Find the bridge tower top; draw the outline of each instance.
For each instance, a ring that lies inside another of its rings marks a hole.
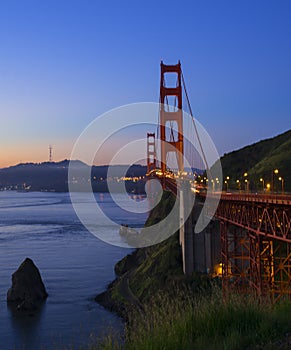
[[[162,173],[165,173],[167,169],[167,155],[171,152],[175,152],[178,166],[178,171],[182,172],[184,170],[183,151],[183,125],[182,102],[182,74],[180,61],[175,65],[165,65],[161,60],[160,96],[160,121],[159,119],[160,127],[161,151],[161,169]],[[168,86],[167,75],[176,75],[176,86]],[[174,101],[173,105],[170,104],[169,100]],[[172,131],[175,126],[176,132]]]

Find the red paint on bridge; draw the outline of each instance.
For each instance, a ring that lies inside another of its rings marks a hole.
[[[284,296],[291,297],[291,195],[283,195],[248,193],[226,193],[218,194],[211,192],[205,188],[200,190],[200,196],[210,198],[222,195],[215,216],[220,222],[222,274],[223,289],[225,293],[234,290],[250,293],[254,292],[259,296],[268,295],[274,301]],[[163,188],[172,191],[175,195],[179,195],[179,182],[178,177],[167,172],[166,163],[166,155],[170,146],[175,147],[180,173],[183,172],[183,161],[181,157],[184,151],[183,142],[181,71],[180,64],[167,66],[161,63],[160,103],[164,103],[168,95],[178,97],[178,111],[170,112],[165,110],[161,104],[160,115],[161,151],[162,155],[161,169],[154,169],[156,163],[149,148],[151,144],[148,140],[148,178],[157,178],[161,181]],[[178,125],[178,140],[166,140],[165,125],[167,121],[175,121]],[[176,73],[178,77],[178,84],[176,88],[166,88],[164,78],[165,73]],[[188,230],[187,235],[195,235],[189,225],[184,231]],[[183,249],[187,250],[186,241]],[[191,268],[187,270],[192,272]],[[187,257],[186,253],[183,258]]]

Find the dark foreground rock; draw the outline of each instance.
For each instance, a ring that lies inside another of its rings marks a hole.
[[[19,267],[12,275],[12,287],[8,290],[7,295],[7,302],[14,304],[17,309],[20,310],[29,311],[37,308],[38,304],[46,299],[48,295],[47,293],[40,274],[38,269],[32,260],[28,258],[26,258]]]

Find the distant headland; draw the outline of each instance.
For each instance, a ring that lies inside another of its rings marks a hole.
[[[0,169],[0,190],[14,190],[23,192],[30,191],[64,192],[68,192],[69,187],[68,180],[68,173],[69,165],[80,169],[80,177],[74,179],[80,191],[82,188],[82,183],[87,182],[91,180],[93,192],[108,192],[108,181],[113,182],[114,186],[117,190],[125,185],[128,192],[139,193],[144,193],[144,180],[146,172],[146,166],[135,164],[130,166],[126,165],[116,165],[110,166],[114,169],[112,178],[107,178],[108,165],[96,166],[92,166],[91,171],[91,179],[83,179],[81,170],[90,166],[78,160],[68,160],[66,159],[59,162],[26,163],[22,163],[6,168]]]

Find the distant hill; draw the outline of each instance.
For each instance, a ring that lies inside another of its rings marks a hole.
[[[228,185],[229,190],[245,189],[245,179],[249,180],[249,189],[252,191],[262,191],[263,187],[263,183],[260,178],[264,180],[265,189],[269,183],[272,190],[272,183],[274,178],[274,186],[275,192],[281,192],[282,188],[282,181],[280,182],[277,178],[282,177],[284,181],[284,190],[291,192],[291,130],[270,139],[263,140],[235,151],[226,154],[221,158],[224,180],[229,176]],[[42,191],[51,191],[64,192],[68,191],[68,168],[70,161],[66,159],[60,162],[27,163],[0,169],[0,190],[7,189]],[[91,176],[94,192],[104,192],[108,191],[107,180],[108,165],[103,166],[93,166],[91,170]],[[135,177],[143,177],[146,173],[146,166],[138,165],[132,165],[126,173],[126,176]],[[140,193],[144,191],[144,180],[140,181],[127,181],[126,185],[129,192],[135,192]],[[111,177],[119,177],[123,175],[128,166],[124,165],[115,165],[111,173]],[[73,160],[72,163],[75,168],[89,167],[86,164],[78,160]],[[278,174],[272,175],[275,168],[279,170]],[[80,178],[78,183],[85,180]],[[245,172],[248,176],[244,177]]]
[[[239,180],[241,189],[245,189],[245,179],[248,179],[250,184],[250,190],[255,191],[262,191],[263,185],[263,181],[259,181],[261,177],[264,181],[265,188],[269,183],[272,191],[272,183],[274,178],[274,190],[279,193],[282,189],[282,181],[278,181],[279,176],[283,178],[285,191],[291,191],[291,130],[270,139],[263,140],[235,151],[226,154],[221,158],[224,180],[229,176],[229,189],[238,189],[239,185],[236,180]],[[275,169],[278,169],[278,174],[271,175]],[[244,173],[248,173],[248,176],[244,177]]]
[[[0,169],[0,190],[8,189],[26,191],[24,190],[37,191],[45,191],[68,192],[68,169],[70,161],[66,159],[59,162],[27,163],[22,163],[15,166]],[[107,177],[108,165],[103,166],[92,166],[91,171],[91,177],[93,190],[97,192],[108,192]],[[128,166],[124,165],[116,165],[112,166],[111,177],[121,178],[126,172],[126,176],[135,177],[143,177],[146,172],[146,166],[138,165],[131,165],[127,171]],[[75,180],[81,184],[89,179],[83,179],[82,167],[88,167],[88,165],[78,160],[72,160],[70,164],[74,166],[77,178]],[[129,192],[137,192],[139,193],[144,191],[144,183],[140,181],[135,182],[131,181],[127,181],[126,186]],[[80,169],[80,178],[78,178],[78,169]],[[116,181],[118,183],[115,178],[110,181]]]

